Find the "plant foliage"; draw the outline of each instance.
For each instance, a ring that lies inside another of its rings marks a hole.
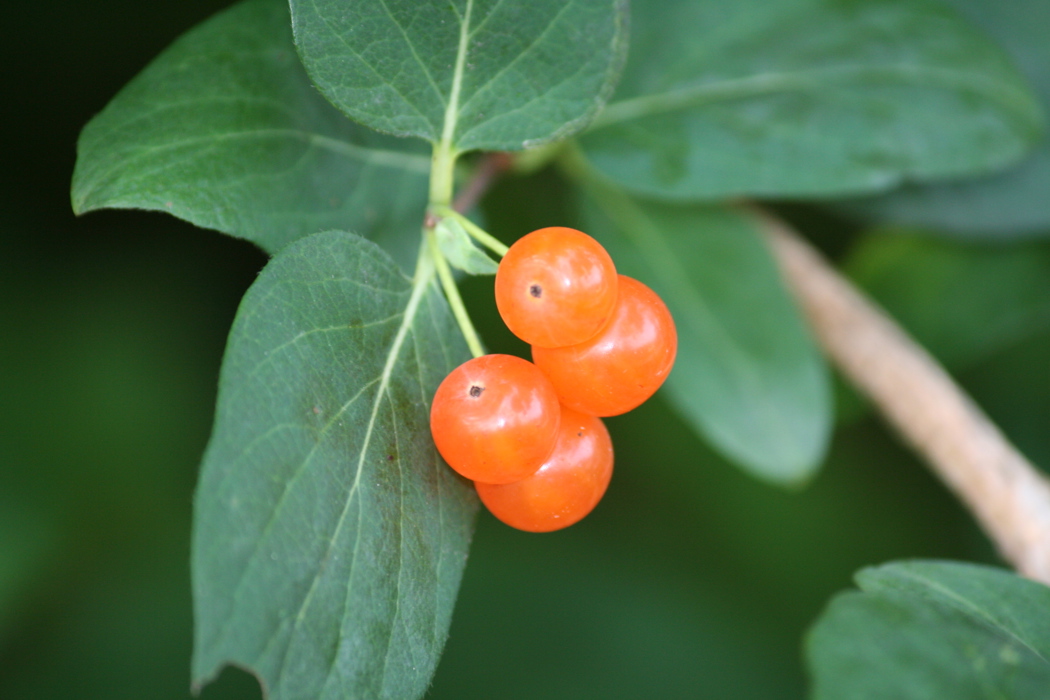
[[[753,212],[727,200],[734,197],[823,198],[882,192],[903,183],[978,176],[1020,162],[1043,136],[1043,107],[1007,54],[964,17],[935,0],[635,0],[630,23],[625,0],[355,0],[244,0],[181,37],[123,89],[82,131],[72,189],[73,209],[132,208],[157,210],[254,242],[274,256],[241,302],[223,360],[213,433],[201,469],[194,511],[192,566],[195,617],[194,684],[205,684],[229,663],[253,670],[272,698],[418,698],[426,691],[444,645],[470,542],[476,503],[471,486],[444,465],[429,436],[429,402],[441,378],[469,356],[458,294],[449,292],[446,262],[469,275],[493,274],[496,263],[470,240],[478,227],[446,214],[465,151],[534,149],[524,158],[561,167],[583,226],[607,244],[621,268],[663,294],[680,327],[679,361],[663,392],[673,409],[725,456],[767,482],[795,486],[813,477],[828,450],[832,411],[827,371],[761,239]],[[859,573],[861,589],[834,600],[807,642],[817,697],[979,697],[975,687],[1033,699],[1047,684],[1047,589],[998,571],[960,565],[913,562]],[[853,271],[939,342],[970,358],[1046,323],[1044,254],[1005,253],[990,261],[918,241],[875,238],[853,257]],[[1040,190],[1044,153],[1015,174],[956,190],[921,189],[863,204],[880,216],[913,211],[940,224],[961,193],[972,192],[975,217],[1011,201],[1006,189]],[[987,323],[965,324],[948,312],[923,319],[927,297],[951,289],[971,298]],[[1046,226],[1041,199],[1016,219]],[[1020,60],[1029,77],[1045,88],[1032,63]],[[954,0],[972,17],[971,0]],[[947,343],[962,327],[966,342]]]
[[[914,561],[861,570],[855,577],[861,592],[847,592],[835,598],[810,633],[806,652],[814,682],[813,700],[844,698],[909,700],[923,698],[954,698],[964,700],[1000,697],[1025,700],[1045,697],[1050,681],[1050,588],[998,569],[957,563]]]

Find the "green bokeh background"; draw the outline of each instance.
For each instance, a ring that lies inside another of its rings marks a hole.
[[[78,130],[118,89],[178,34],[226,5],[219,0],[48,2],[3,4],[2,84],[0,222],[0,698],[188,698],[191,621],[188,562],[191,501],[198,463],[208,437],[222,347],[240,297],[266,260],[254,246],[153,213],[104,212],[75,219],[67,198]],[[565,532],[535,536],[511,530],[482,514],[449,639],[429,698],[801,698],[806,693],[800,639],[831,594],[848,586],[860,566],[917,556],[996,562],[990,546],[944,488],[869,414],[837,430],[824,472],[804,491],[786,492],[761,484],[717,457],[658,398],[628,416],[608,420],[617,449],[617,473],[606,499],[590,518]],[[1050,464],[1050,334],[1044,331],[1013,343],[966,370],[959,378],[1025,452],[1042,465]],[[497,186],[484,207],[491,230],[508,240],[542,225],[570,223],[575,205],[556,173],[545,171]],[[464,293],[490,350],[524,353],[497,320],[489,279],[466,281]],[[847,252],[856,233],[847,223],[796,205],[783,210],[834,257]],[[230,669],[201,695],[209,699],[261,697],[250,675]]]

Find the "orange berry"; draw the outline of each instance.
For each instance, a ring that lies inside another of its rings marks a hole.
[[[475,487],[483,503],[500,521],[518,529],[533,532],[546,532],[564,528],[577,522],[590,513],[604,495],[613,471],[613,450],[610,437],[601,419],[562,407],[560,426],[554,450],[539,469],[529,477],[512,483],[499,485],[476,483]]]
[[[552,451],[557,434],[560,410],[555,390],[536,366],[526,360],[509,355],[491,354],[470,360],[458,367],[443,380],[434,396],[430,417],[432,436],[441,455],[450,466],[466,478],[487,483],[506,483],[519,480],[533,474]]]
[[[536,364],[550,380],[563,404],[578,411],[597,416],[615,416],[635,408],[651,396],[662,384],[670,372],[676,355],[677,335],[673,319],[659,296],[645,285],[631,278],[619,275],[618,298],[611,320],[596,336],[580,344],[556,348],[532,347],[532,356]]]
[[[551,227],[534,231],[515,242],[501,261],[495,280],[496,303],[504,322],[515,335],[533,345],[544,347],[558,347],[583,342],[595,335],[608,321],[616,300],[618,280],[612,259],[599,243],[586,234],[570,228]]]

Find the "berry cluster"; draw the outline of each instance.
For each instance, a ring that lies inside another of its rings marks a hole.
[[[454,369],[437,389],[431,409],[431,430],[439,452],[451,467],[473,482],[482,501],[499,520],[521,530],[540,532],[562,529],[580,520],[594,508],[603,495],[612,476],[613,452],[610,437],[600,417],[619,415],[640,405],[658,389],[669,373],[676,355],[677,337],[672,317],[659,297],[642,283],[617,273],[608,252],[591,237],[574,229],[555,227],[536,230],[514,243],[501,262],[495,280],[496,303],[503,320],[514,334],[531,345],[534,363],[509,355],[492,354],[475,358]]]

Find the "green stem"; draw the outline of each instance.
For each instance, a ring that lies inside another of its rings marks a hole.
[[[450,268],[438,245],[436,237],[432,229],[426,229],[424,234],[427,240],[430,256],[434,263],[446,297],[467,344],[473,356],[478,357],[486,354],[470,319],[458,290]]]
[[[440,249],[432,225],[428,223],[423,230],[429,257],[436,270],[446,297],[466,342],[473,356],[478,357],[486,354],[464,305],[448,263]],[[434,148],[431,166],[430,195],[430,207],[432,211],[450,209],[454,186],[454,170],[458,152],[451,147],[447,139],[442,139]],[[422,249],[419,255],[424,256]]]
[[[449,207],[437,207],[434,211],[438,216],[445,217],[455,218],[473,238],[499,256],[503,257],[510,248],[504,244],[461,213]]]
[[[459,154],[448,142],[442,141],[435,145],[431,162],[430,197],[430,203],[432,207],[450,206],[454,187],[454,179],[455,163]]]

